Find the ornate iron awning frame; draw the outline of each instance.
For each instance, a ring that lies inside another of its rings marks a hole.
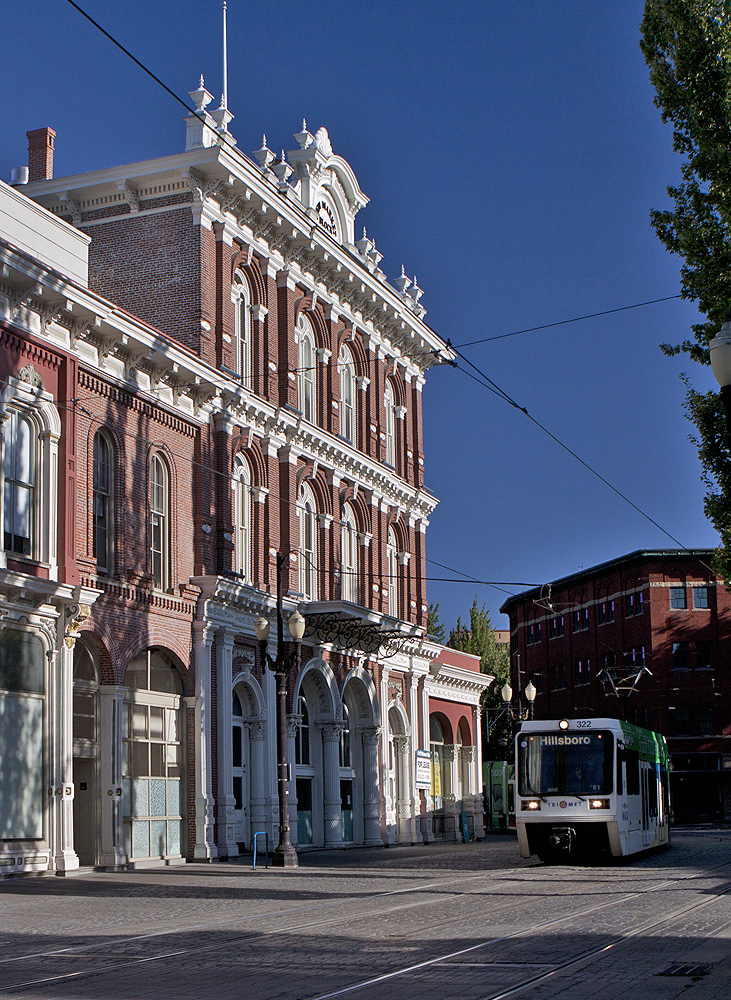
[[[358,650],[366,654],[388,658],[400,651],[406,643],[422,637],[422,631],[392,618],[385,619],[364,608],[341,601],[330,610],[320,610],[323,606],[318,604],[310,611],[305,604],[301,609],[307,622],[303,641],[311,640],[319,644],[330,644],[345,651]]]

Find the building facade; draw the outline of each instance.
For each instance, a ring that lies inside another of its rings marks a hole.
[[[307,621],[302,660],[289,674],[290,829],[297,847],[412,843],[457,836],[462,823],[481,836],[479,698],[489,682],[476,661],[426,639],[425,532],[436,500],[425,487],[421,409],[425,372],[450,354],[424,320],[420,289],[404,275],[389,285],[372,239],[355,239],[355,215],[367,202],[348,163],[333,153],[326,130],[298,132],[296,151],[276,159],[264,142],[251,161],[234,145],[227,109],[208,114],[209,95],[202,83],[191,95],[198,112],[186,119],[186,150],[173,156],[59,179],[52,178],[54,134],[50,128],[29,132],[29,184],[0,188],[0,341],[4,548],[0,571],[0,759],[11,761],[0,786],[0,870],[74,870],[79,864],[117,866],[227,857],[250,850],[254,832],[275,834],[277,809],[274,675],[261,664],[252,623],[261,614],[272,618],[277,584],[275,553],[284,553],[284,611],[301,610]],[[34,774],[19,799],[19,779]]]
[[[511,684],[521,695],[529,680],[537,689],[534,709],[536,718],[619,717],[666,735],[670,752],[672,806],[676,823],[731,819],[731,596],[710,567],[713,550],[645,551],[641,550],[523,593],[506,601],[501,609],[511,617]]]

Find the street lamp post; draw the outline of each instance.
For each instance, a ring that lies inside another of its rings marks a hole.
[[[277,656],[272,660],[267,651],[267,644],[270,627],[269,621],[262,616],[256,619],[254,626],[260,649],[262,659],[276,675],[277,764],[278,777],[279,841],[272,855],[272,865],[288,868],[298,867],[298,858],[290,839],[289,810],[289,781],[287,751],[287,726],[286,709],[288,673],[292,666],[299,663],[301,643],[305,628],[305,619],[296,609],[288,618],[288,628],[294,642],[294,653],[284,650],[284,624],[282,603],[283,571],[287,555],[277,553],[276,561],[277,575]]]

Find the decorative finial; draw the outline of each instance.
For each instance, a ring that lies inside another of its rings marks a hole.
[[[199,88],[203,89],[204,87],[204,76],[201,72],[199,83]]]
[[[364,239],[368,238],[367,237],[366,227],[364,225],[363,230],[363,234],[362,238]]]
[[[223,92],[221,102],[221,109],[227,109],[228,73],[227,38],[227,20],[226,16],[227,8],[226,0],[223,0],[222,11],[223,23]]]
[[[267,148],[267,143],[266,134],[263,134],[262,139],[262,148]]]
[[[301,127],[302,132],[306,131],[307,129],[306,119],[303,116],[302,123],[302,129]]]

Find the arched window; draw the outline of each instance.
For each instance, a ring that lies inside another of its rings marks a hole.
[[[56,489],[58,458],[58,446],[61,430],[59,415],[52,398],[43,388],[41,378],[29,363],[14,376],[9,376],[0,390],[0,491],[3,497],[0,512],[2,548],[0,565],[5,566],[5,554],[27,558],[49,564],[52,579],[56,563]]]
[[[341,728],[339,762],[341,767],[352,767],[351,754],[351,739],[349,713],[347,705],[343,704],[342,708],[343,718],[343,728]]]
[[[250,583],[252,578],[251,567],[251,477],[248,464],[244,458],[240,456],[236,459],[234,474],[234,488],[235,564],[235,571],[242,577],[245,582]]]
[[[353,358],[349,348],[344,344],[340,349],[339,360],[340,402],[340,435],[355,445],[355,368]]]
[[[341,591],[343,600],[358,603],[358,552],[357,547],[358,541],[355,517],[351,504],[346,504],[343,510],[341,529]]]
[[[245,383],[247,388],[251,388],[251,309],[248,285],[241,272],[236,272],[233,296],[235,308],[235,371]]]
[[[96,561],[98,574],[110,576],[113,572],[113,497],[114,449],[107,431],[100,430],[94,435],[93,446],[93,555]]]
[[[384,394],[385,424],[385,463],[395,468],[396,462],[396,438],[395,415],[395,400],[393,386],[387,382]]]
[[[299,765],[309,765],[310,761],[310,747],[309,743],[310,733],[309,717],[306,699],[302,695],[298,699],[298,713],[300,720],[297,728],[295,748],[295,763]]]
[[[161,590],[168,590],[170,582],[170,569],[169,565],[170,551],[170,517],[169,472],[167,464],[162,454],[157,453],[152,456],[150,474],[150,522],[151,538],[150,542],[151,564],[154,587]]]
[[[303,484],[300,491],[299,510],[300,544],[300,589],[307,600],[315,600],[317,596],[317,523],[314,496],[308,484]]]
[[[399,617],[399,574],[398,570],[399,566],[396,541],[393,529],[389,529],[387,547],[388,579],[388,595],[389,613],[395,617]]]
[[[316,359],[314,335],[309,319],[301,312],[297,321],[298,362],[298,404],[304,418],[308,421],[314,423],[316,418]]]
[[[33,555],[33,550],[36,473],[36,442],[38,438],[38,431],[30,417],[17,412],[11,412],[5,426],[4,459],[4,549],[10,553],[29,556]]]

